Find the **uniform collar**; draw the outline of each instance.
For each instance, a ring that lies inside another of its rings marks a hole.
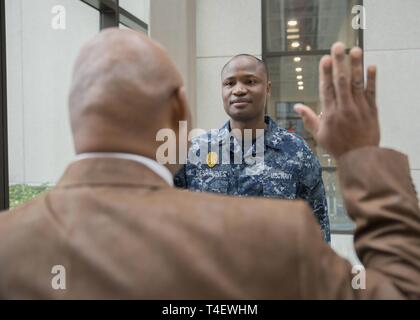
[[[281,149],[283,143],[283,139],[287,132],[287,131],[278,126],[276,122],[271,119],[270,117],[266,116],[266,122],[268,126],[265,132],[265,145],[274,149]]]
[[[264,145],[275,149],[281,149],[282,139],[286,131],[278,126],[269,116],[265,116],[265,123],[267,124],[267,128],[264,131]],[[230,123],[228,120],[218,131],[216,138],[219,145],[226,144],[228,140],[228,137],[230,133]]]

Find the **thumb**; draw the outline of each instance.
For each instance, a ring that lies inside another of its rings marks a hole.
[[[311,108],[302,104],[298,104],[294,106],[294,109],[302,118],[305,128],[316,138],[319,128],[320,124],[320,120],[319,118],[314,112]]]

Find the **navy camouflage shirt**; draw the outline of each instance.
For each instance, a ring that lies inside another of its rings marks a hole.
[[[188,154],[187,164],[176,174],[174,181],[176,186],[194,191],[219,193],[228,195],[272,197],[282,199],[304,199],[309,203],[321,227],[326,242],[330,242],[330,230],[326,198],[322,178],[322,170],[318,160],[303,139],[281,128],[270,118],[266,117],[267,128],[262,135],[253,142],[248,149],[243,147],[231,133],[229,120],[220,130],[212,130],[205,134],[194,138]]]

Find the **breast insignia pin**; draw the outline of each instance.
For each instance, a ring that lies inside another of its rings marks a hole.
[[[218,160],[218,156],[216,152],[209,152],[207,155],[207,163],[208,167],[212,168],[217,164]]]

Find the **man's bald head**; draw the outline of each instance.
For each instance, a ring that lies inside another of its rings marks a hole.
[[[172,128],[177,121],[187,119],[175,119],[178,115],[182,118],[185,114],[176,114],[179,109],[179,103],[186,103],[180,74],[162,47],[143,34],[130,30],[121,30],[113,28],[102,31],[83,47],[76,61],[74,72],[69,104],[71,123],[75,144],[76,152],[112,152],[151,153],[153,148],[146,149],[156,143],[156,132],[160,129],[166,127]]]

